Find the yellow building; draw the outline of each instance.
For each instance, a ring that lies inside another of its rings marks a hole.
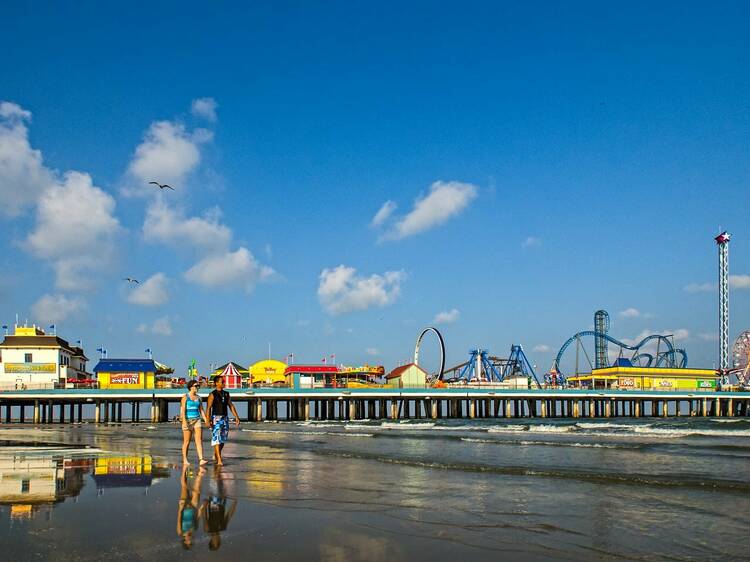
[[[719,377],[716,371],[712,369],[662,368],[623,366],[617,366],[592,370],[591,374],[569,377],[568,382],[576,386],[594,388],[610,388],[622,390],[640,390],[685,391],[716,390]]]
[[[386,376],[386,385],[390,387],[406,388],[413,387],[417,387],[422,388],[426,386],[427,372],[417,364],[411,363],[396,368]]]
[[[286,385],[285,371],[287,364],[281,361],[270,359],[259,361],[249,367],[249,371],[251,379],[251,383],[255,386],[268,386],[281,384]]]
[[[102,359],[94,369],[100,389],[155,389],[155,374],[158,370],[154,361],[150,359]]]

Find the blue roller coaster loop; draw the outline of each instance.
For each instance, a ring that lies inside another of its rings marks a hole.
[[[612,337],[607,334],[591,330],[588,330],[579,332],[567,340],[560,349],[555,359],[552,370],[564,376],[560,369],[560,361],[565,351],[573,342],[582,337],[588,337],[601,338],[622,348],[638,352],[645,345],[652,340],[656,340],[666,346],[666,350],[659,353],[654,365],[654,356],[647,353],[639,353],[634,356],[632,360],[649,359],[645,367],[658,367],[666,361],[666,367],[679,368],[683,368],[687,366],[688,359],[685,350],[681,349],[675,348],[669,338],[665,336],[657,334],[649,335],[633,346],[624,343]],[[679,355],[679,361],[675,356]]]

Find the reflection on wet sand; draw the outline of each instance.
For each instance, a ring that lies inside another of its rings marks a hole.
[[[237,500],[228,496],[226,491],[225,482],[225,476],[221,467],[215,466],[213,472],[213,477],[209,497],[204,500],[202,507],[204,515],[204,531],[209,535],[209,550],[216,550],[220,548],[221,544],[221,533],[226,530],[228,525],[234,514],[237,507]]]
[[[15,519],[22,518],[29,519],[43,513],[49,519],[52,513],[52,507],[68,498],[77,498],[85,485],[85,475],[91,475],[100,494],[105,488],[122,487],[149,487],[157,477],[161,478],[170,477],[169,467],[154,465],[151,456],[120,457],[116,456],[102,456],[92,457],[91,449],[83,448],[47,446],[0,446],[0,505],[10,505],[10,518]]]
[[[177,527],[177,534],[182,540],[182,544],[185,549],[190,549],[193,545],[194,534],[204,513],[204,507],[201,502],[200,498],[201,494],[201,482],[206,471],[204,468],[200,467],[196,476],[189,483],[189,471],[187,465],[183,465],[181,476],[181,487],[180,498],[178,504]]]
[[[30,518],[40,513],[51,514],[51,507],[56,503],[64,501],[67,497],[77,497],[84,485],[84,475],[90,471],[92,463],[91,459],[70,457],[29,454],[28,449],[15,447],[0,451],[0,505],[10,505],[10,518]],[[71,451],[71,455],[77,451]]]
[[[156,479],[170,477],[170,470],[168,466],[159,466],[154,464],[150,455],[144,456],[114,457],[97,457],[94,461],[94,470],[93,477],[100,495],[105,488],[134,487],[141,487],[147,490]]]

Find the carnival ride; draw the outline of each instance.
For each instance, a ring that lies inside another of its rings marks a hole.
[[[734,369],[731,371],[736,375],[738,383],[744,386],[750,386],[750,331],[743,331],[735,341],[732,352]]]
[[[590,368],[605,368],[611,365],[609,357],[609,343],[619,348],[614,364],[626,366],[680,368],[687,368],[688,358],[684,349],[674,347],[673,335],[652,334],[631,345],[621,341],[609,335],[610,322],[609,315],[606,310],[599,310],[595,312],[594,323],[594,330],[585,330],[577,333],[568,339],[561,347],[555,359],[550,373],[555,375],[564,382],[566,376],[562,371],[560,365],[566,350],[574,343],[576,344],[576,364],[575,372],[579,373],[579,356],[583,354]],[[583,338],[594,337],[594,363],[582,343]],[[628,357],[626,352],[632,352]]]
[[[427,327],[419,335],[416,342],[413,363],[419,367],[419,355],[422,342],[426,334],[430,332],[434,333],[438,340],[440,351],[440,363],[439,369],[435,374],[435,380],[442,380],[445,369],[445,347],[444,340],[441,333],[434,327]]]
[[[441,381],[448,383],[481,384],[491,384],[502,383],[517,377],[521,377],[531,381],[540,389],[541,386],[534,369],[525,354],[521,345],[513,344],[508,359],[490,355],[487,350],[479,349],[470,350],[469,360],[444,371]]]

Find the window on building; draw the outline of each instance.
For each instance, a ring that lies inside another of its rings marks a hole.
[[[21,492],[24,493],[29,493],[30,491],[30,480],[26,479],[22,480],[21,487]]]
[[[33,362],[32,353],[26,353],[25,356],[25,363],[31,363]]]

